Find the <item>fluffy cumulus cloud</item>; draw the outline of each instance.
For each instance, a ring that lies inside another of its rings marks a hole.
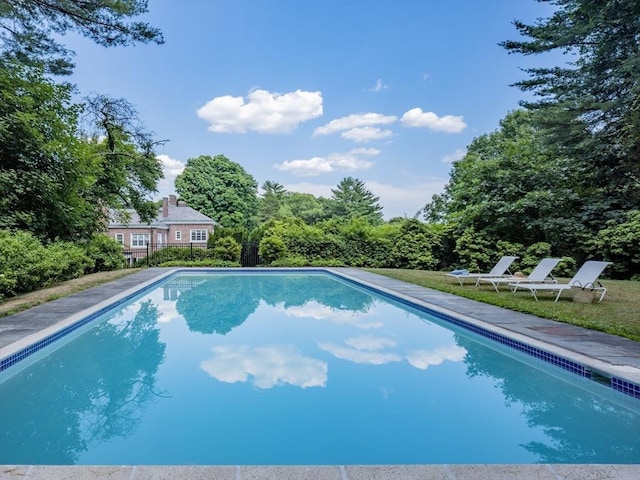
[[[449,361],[458,362],[462,361],[467,353],[465,349],[456,345],[447,346],[428,351],[422,350],[411,352],[407,357],[408,362],[417,369],[425,370],[430,366],[439,365],[445,361]]]
[[[274,168],[282,171],[286,171],[298,176],[312,176],[339,171],[353,172],[354,171],[370,169],[374,163],[366,158],[380,154],[380,151],[372,148],[358,148],[345,153],[332,153],[325,157],[314,157],[310,159],[301,159],[289,161],[274,165]]]
[[[156,158],[161,161],[164,175],[164,178],[158,182],[158,193],[162,198],[175,193],[174,183],[176,176],[180,174],[185,169],[185,164],[167,155],[158,155]]]
[[[280,303],[276,308],[276,310],[283,313],[288,316],[296,318],[309,318],[326,321],[336,324],[348,325],[363,330],[382,328],[383,324],[381,322],[366,318],[368,313],[358,312],[351,310],[341,310],[320,303],[316,301],[310,301],[300,306],[286,306]]]
[[[366,113],[364,114],[354,114],[333,120],[326,124],[318,128],[314,131],[314,135],[326,135],[358,128],[369,126],[392,124],[397,121],[397,116],[389,116],[376,113]]]
[[[458,133],[463,131],[467,126],[462,116],[448,115],[441,117],[432,112],[424,112],[419,108],[413,108],[405,113],[402,117],[401,121],[405,127],[427,128],[431,130],[449,133]]]
[[[228,383],[247,382],[251,376],[254,385],[261,389],[267,389],[286,384],[303,388],[314,387],[325,387],[327,380],[327,364],[319,360],[304,356],[291,346],[270,346],[252,347],[245,345],[238,346],[220,346],[212,348],[213,356],[208,360],[201,362],[201,368],[211,376],[222,382]]]
[[[303,122],[321,116],[323,112],[323,102],[321,92],[314,92],[298,90],[283,94],[268,91],[261,89],[256,89],[249,92],[246,99],[242,97],[234,97],[229,95],[215,98],[208,102],[197,111],[197,115],[210,123],[209,130],[218,133],[244,133],[250,131],[265,133],[285,133],[290,132]]]
[[[387,129],[383,130],[376,127],[366,126],[368,127],[360,127],[347,130],[341,133],[341,137],[348,140],[351,140],[358,143],[364,143],[376,140],[384,139],[393,136],[393,132]]]

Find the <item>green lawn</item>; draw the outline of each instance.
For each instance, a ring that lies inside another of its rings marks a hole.
[[[554,302],[555,294],[544,292],[538,295],[539,301],[535,301],[528,291],[519,291],[513,294],[503,285],[500,293],[496,293],[490,284],[477,287],[471,281],[468,285],[460,286],[455,279],[445,276],[444,272],[438,272],[415,270],[383,269],[366,269],[368,271],[438,290],[509,309],[563,322],[628,338],[640,342],[640,282],[613,280],[601,280],[608,291],[602,302],[588,304],[573,302],[570,293],[563,292],[558,302]],[[558,279],[562,283],[569,279]]]

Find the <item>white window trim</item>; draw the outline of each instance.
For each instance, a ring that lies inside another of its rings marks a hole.
[[[196,243],[202,243],[207,242],[208,234],[207,230],[205,229],[191,229],[190,232],[190,238],[191,242]],[[194,233],[197,232],[204,232],[204,239],[194,239]]]
[[[182,240],[182,231],[180,230],[176,230],[175,233],[175,240],[180,241]]]
[[[146,248],[146,244],[150,243],[150,234],[148,233],[133,233],[131,234],[130,235],[130,242],[131,248]],[[143,242],[146,242],[142,245],[140,245],[134,244],[133,237],[134,239],[134,235],[137,236],[142,236],[143,238]]]
[[[120,244],[123,245],[124,245],[124,233],[116,233],[115,236],[115,241]]]

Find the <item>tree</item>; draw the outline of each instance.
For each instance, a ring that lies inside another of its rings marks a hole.
[[[95,95],[86,99],[85,110],[88,124],[86,150],[96,168],[90,193],[96,204],[106,207],[135,209],[143,221],[150,221],[156,216],[157,208],[156,203],[148,199],[149,195],[156,190],[158,180],[163,177],[162,166],[154,150],[156,146],[165,142],[154,140],[150,132],[146,131],[133,106],[123,99],[115,99],[102,95]]]
[[[182,199],[188,203],[191,207],[212,218],[224,227],[238,227],[249,228],[258,205],[257,192],[257,183],[253,177],[245,171],[243,167],[222,155],[212,156],[201,156],[189,159],[183,172],[176,177],[175,184],[176,190]]]
[[[302,219],[308,225],[313,225],[330,217],[330,210],[329,206],[330,200],[323,197],[316,197],[312,194],[295,192],[286,192],[280,214],[283,217],[294,217]]]
[[[77,124],[80,107],[71,103],[72,88],[66,84],[57,85],[45,77],[41,69],[0,63],[0,228],[28,230],[41,239],[60,237],[64,239],[70,238],[77,232],[84,233],[95,230],[95,225],[90,216],[95,207],[87,202],[81,195],[85,185],[86,166],[78,156]]]
[[[282,185],[273,181],[268,180],[263,183],[261,187],[264,193],[259,200],[258,219],[260,223],[273,219],[279,218],[282,204],[286,191]]]
[[[332,189],[332,197],[331,197],[334,216],[342,217],[346,219],[357,218],[363,218],[373,225],[382,224],[382,207],[378,204],[379,198],[367,189],[363,181],[350,177],[345,177],[338,185],[336,189]]]
[[[515,27],[528,40],[520,41],[506,41],[501,44],[510,52],[531,55],[554,51],[559,51],[572,55],[564,65],[547,68],[526,68],[529,79],[516,83],[523,90],[532,92],[538,97],[537,101],[525,102],[527,108],[540,111],[539,119],[548,137],[548,142],[558,146],[562,155],[572,159],[571,167],[579,184],[578,194],[590,200],[579,213],[591,230],[595,231],[608,219],[623,220],[625,212],[640,205],[640,164],[637,160],[640,150],[640,84],[638,80],[638,66],[640,62],[640,3],[635,0],[553,0],[552,3],[558,7],[554,14],[531,25],[516,20]]]
[[[498,131],[475,138],[462,159],[454,163],[450,180],[443,195],[437,197],[433,210],[444,210],[447,221],[458,226],[459,232],[471,229],[490,240],[504,240],[528,245],[542,241],[552,244],[560,250],[574,248],[584,230],[575,212],[581,208],[583,199],[574,191],[574,180],[567,159],[559,157],[543,141],[543,137],[532,117],[531,113],[522,110],[509,113],[500,123]]]
[[[57,36],[63,35],[70,31],[79,33],[100,45],[108,47],[150,42],[164,43],[160,31],[142,22],[129,21],[130,18],[138,16],[147,12],[147,0],[3,0],[0,4],[0,49],[4,58],[14,60],[27,65],[42,64],[48,72],[56,74],[70,74],[73,68],[71,58],[73,53],[56,40]]]

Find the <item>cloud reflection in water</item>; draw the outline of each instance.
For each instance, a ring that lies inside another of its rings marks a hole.
[[[249,377],[253,377],[252,384],[261,389],[267,389],[287,384],[303,388],[314,387],[325,387],[327,380],[327,363],[302,355],[292,346],[265,346],[253,347],[246,345],[237,346],[220,346],[211,348],[214,354],[209,360],[201,362],[200,367],[207,373],[221,382],[232,383],[248,381]]]

